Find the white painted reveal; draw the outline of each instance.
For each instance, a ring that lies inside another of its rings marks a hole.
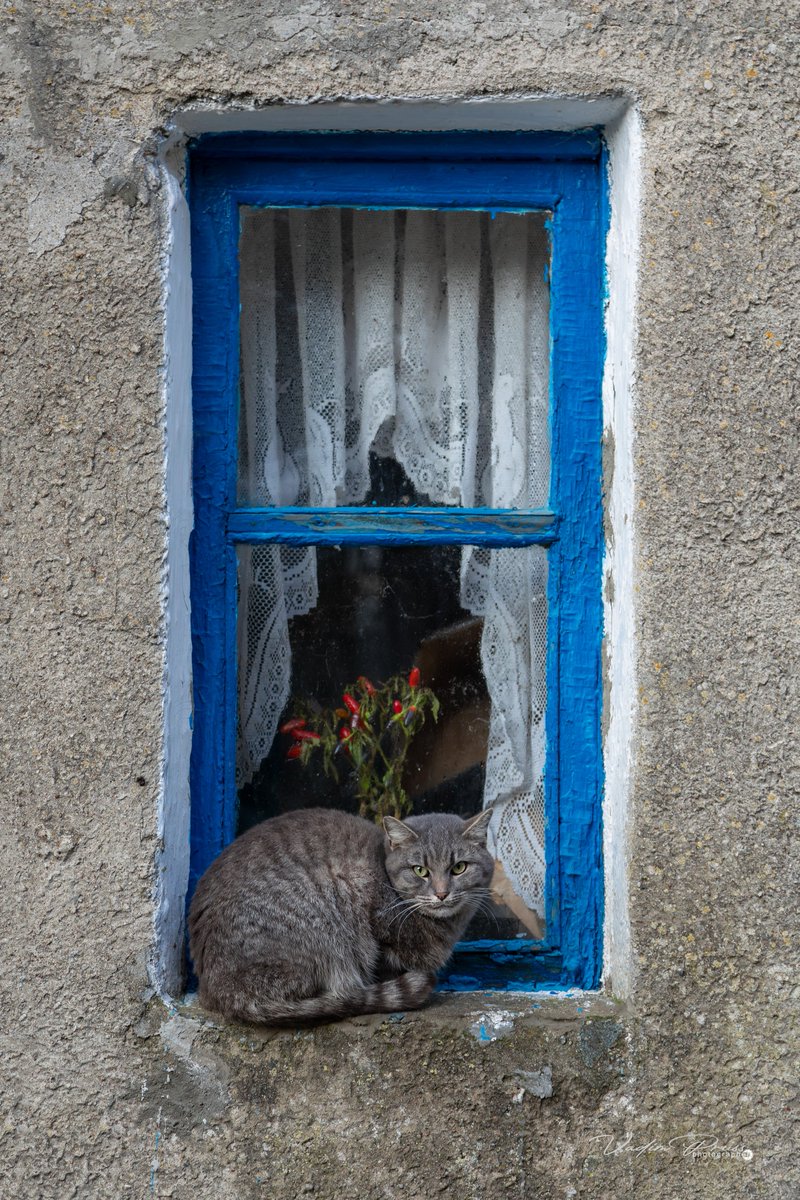
[[[632,993],[632,956],[629,913],[629,834],[632,787],[636,685],[634,588],[634,478],[633,469],[636,309],[639,244],[640,192],[642,138],[639,115],[632,107],[606,129],[610,168],[611,217],[607,249],[608,299],[606,313],[607,348],[603,384],[604,429],[607,443],[606,514],[606,548],[604,592],[606,673],[604,703],[606,721],[604,823],[605,894],[604,979],[616,995],[625,998]]]
[[[165,351],[164,368],[166,461],[167,549],[163,595],[166,639],[163,686],[164,737],[161,788],[157,826],[155,944],[150,966],[151,985],[162,994],[178,994],[183,986],[184,909],[189,867],[189,764],[191,745],[191,649],[189,563],[189,538],[193,525],[191,475],[192,417],[191,392],[192,341],[189,212],[182,186],[183,152],[165,149],[161,168],[167,236],[163,266]]]

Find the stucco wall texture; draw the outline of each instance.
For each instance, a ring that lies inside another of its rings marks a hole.
[[[2,1092],[0,1194],[2,1198],[376,1198],[765,1197],[797,1197],[796,922],[797,858],[789,855],[797,798],[797,612],[798,256],[798,7],[745,0],[723,3],[403,2],[102,2],[3,3],[2,69],[2,579]],[[637,691],[631,785],[629,877],[634,970],[631,996],[512,1002],[502,1017],[484,996],[437,1002],[429,1012],[399,1020],[371,1018],[301,1034],[218,1028],[195,1009],[171,1010],[150,989],[164,666],[164,201],[154,155],[173,111],[192,102],[246,105],[340,97],[458,97],[513,93],[630,97],[641,111],[643,147],[635,434],[635,579]]]

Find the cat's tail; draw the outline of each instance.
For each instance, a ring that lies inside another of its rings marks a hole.
[[[279,1025],[340,1019],[362,1014],[404,1011],[421,1007],[429,997],[436,980],[435,972],[409,971],[395,978],[339,993],[324,993],[297,1000],[272,998],[267,996],[251,996],[226,1009],[225,1016],[251,1023]]]

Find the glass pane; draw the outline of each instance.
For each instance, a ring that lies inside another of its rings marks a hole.
[[[360,811],[356,778],[345,752],[335,756],[336,780],[324,771],[324,752],[316,750],[307,764],[286,756],[295,739],[278,727],[299,715],[318,728],[321,713],[331,713],[336,737],[353,726],[342,694],[348,688],[357,697],[359,677],[366,677],[377,687],[397,674],[406,680],[412,666],[420,671],[420,685],[431,689],[442,708],[437,722],[429,711],[420,729],[415,718],[407,756],[397,776],[413,813],[449,811],[469,817],[491,801],[495,808],[490,847],[502,864],[495,877],[496,903],[474,920],[468,937],[500,938],[541,936],[544,890],[544,739],[547,633],[546,587],[547,559],[544,548],[488,550],[471,547],[289,547],[239,546],[239,734],[240,832],[256,822],[295,808],[321,806]],[[405,743],[389,721],[380,751],[393,766]]]
[[[549,243],[545,214],[327,209],[242,209],[240,242],[241,368],[238,499],[241,505],[333,506],[378,503],[524,508],[546,506],[549,492]]]

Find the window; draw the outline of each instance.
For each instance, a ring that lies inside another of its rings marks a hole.
[[[415,805],[469,812],[493,802],[492,846],[501,865],[505,901],[477,921],[456,953],[444,987],[596,986],[599,980],[602,911],[600,681],[602,515],[600,485],[604,176],[600,137],[592,131],[578,134],[336,134],[208,136],[191,148],[190,170],[194,307],[194,531],[191,550],[194,706],[191,886],[239,828],[299,802],[297,775],[288,772],[276,730],[299,696],[330,702],[342,685],[362,672],[382,678],[416,662],[442,698],[442,721],[423,730],[411,764]],[[313,773],[302,778],[304,801],[335,802]]]

